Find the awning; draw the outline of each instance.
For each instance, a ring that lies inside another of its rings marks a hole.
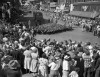
[[[72,4],[74,5],[100,5],[100,1],[89,1],[85,2],[78,2]]]
[[[99,14],[100,16],[100,13],[98,12],[91,12],[79,11],[72,11],[68,14],[70,15],[82,17],[90,18],[94,18],[98,16]]]

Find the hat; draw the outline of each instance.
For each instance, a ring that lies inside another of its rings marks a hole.
[[[8,64],[9,68],[12,69],[17,69],[19,66],[20,68],[20,66],[17,60],[11,60]]]
[[[79,52],[77,55],[80,57],[82,57],[83,52]]]
[[[69,59],[70,58],[67,54],[66,56],[65,54],[64,59]]]
[[[21,42],[25,39],[21,38],[20,37],[19,42]]]
[[[88,49],[91,50],[94,48],[92,46],[88,46]]]
[[[60,56],[55,56],[55,59],[58,60],[60,59]]]
[[[29,36],[29,33],[26,32],[25,35],[26,37]]]
[[[16,44],[18,44],[18,41],[13,42]]]
[[[92,43],[88,42],[87,41],[86,45],[90,45]]]
[[[74,52],[69,51],[69,52],[66,53],[69,54],[71,58],[75,58],[75,56],[76,56]]]
[[[3,38],[3,42],[5,42],[9,40],[7,39],[9,38],[5,37]]]
[[[35,53],[39,50],[35,47],[31,47],[30,50],[31,48],[32,52],[36,52]]]
[[[70,43],[75,44],[76,44],[76,41],[73,41]]]
[[[51,51],[52,49],[52,47],[48,46],[46,47],[45,47],[43,51],[45,52],[46,51]]]

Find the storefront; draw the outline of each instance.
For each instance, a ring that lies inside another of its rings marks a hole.
[[[100,1],[95,1],[93,2],[80,2],[72,4],[74,6],[70,7],[72,8],[70,13],[68,14],[73,15],[85,17],[93,18],[97,17],[100,13]]]

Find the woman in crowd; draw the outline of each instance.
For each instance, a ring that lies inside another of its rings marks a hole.
[[[16,37],[12,35],[14,37],[10,37],[10,36],[9,32],[6,37],[5,35],[1,44],[2,47],[0,48],[1,50],[4,54],[3,58],[1,59],[2,65],[2,69],[6,71],[7,72],[5,72],[8,77],[11,76],[15,77],[13,74],[12,76],[10,71],[7,70],[15,71],[14,72],[16,76],[21,77],[21,72],[19,72],[20,70],[14,67],[14,69],[13,70],[9,63],[10,62],[10,61],[15,59],[20,60],[21,63],[25,63],[23,64],[25,65],[20,67],[24,67],[25,69],[29,69],[33,74],[34,77],[38,76],[36,75],[38,74],[43,77],[48,77],[49,73],[48,71],[50,71],[50,77],[52,77],[59,76],[59,72],[60,74],[60,76],[66,77],[68,77],[70,73],[70,72],[74,71],[75,74],[75,68],[79,68],[80,69],[79,72],[77,72],[79,75],[79,77],[83,77],[83,76],[83,72],[85,76],[84,77],[90,77],[91,71],[91,67],[93,67],[92,63],[95,62],[96,67],[94,67],[95,77],[97,76],[98,77],[100,73],[99,74],[100,69],[99,64],[99,57],[95,57],[94,59],[94,54],[100,53],[100,49],[95,48],[89,43],[84,46],[82,41],[81,43],[75,41],[69,40],[64,43],[62,42],[57,42],[56,40],[52,41],[47,41],[46,39],[43,41],[37,40],[32,37],[32,39],[29,38],[26,40],[27,37],[30,37],[30,33],[27,29],[26,31],[27,28],[23,26],[23,30],[22,28],[18,28],[15,24],[11,29],[13,28],[14,29],[13,33],[16,35],[15,31],[19,31],[18,34],[19,34],[18,39],[16,39]],[[80,23],[85,22],[80,19],[68,16],[67,19],[69,23],[73,23],[77,21],[77,22],[79,21]],[[50,32],[56,31],[56,27],[53,31],[52,28],[53,27],[47,27],[49,32],[50,29]],[[37,31],[42,29],[40,28],[42,27],[43,31],[46,32],[44,28],[44,27],[40,26],[37,30]],[[14,54],[11,54],[11,51],[12,49]],[[62,27],[61,28],[57,26],[58,29],[60,30]],[[93,49],[97,49],[96,52],[94,51],[93,50]],[[17,57],[16,59],[14,56],[15,54]],[[50,70],[46,68],[50,67]],[[42,52],[43,54],[41,58],[41,56]],[[13,63],[16,63],[16,61],[14,62],[13,60]],[[9,64],[9,68],[8,69],[8,64]],[[18,41],[17,43],[14,41]],[[42,43],[41,44],[41,45],[38,44]],[[10,57],[11,55],[12,57],[12,58]],[[21,57],[20,58],[20,59],[17,58]],[[21,56],[18,55],[20,54]],[[99,55],[100,57],[100,54],[98,54]],[[4,66],[6,66],[7,64],[7,67]],[[64,26],[63,28],[65,28]],[[22,30],[20,31],[18,30]],[[67,56],[66,54],[67,52]],[[24,61],[23,59],[24,57]],[[18,72],[15,72],[16,71]]]
[[[48,77],[48,62],[49,64],[47,57],[45,53],[43,53],[41,58],[39,58],[39,67],[38,72],[39,70],[39,76],[42,77]]]
[[[33,74],[33,77],[36,77],[38,72],[38,57],[39,57],[38,53],[38,49],[36,47],[32,47],[30,48],[31,50],[31,55],[32,59],[31,63],[30,70]]]
[[[27,72],[27,70],[31,69],[30,68],[32,58],[31,57],[31,53],[32,51],[28,49],[24,51],[24,57],[25,55],[24,63],[24,67],[26,70],[26,74]]]

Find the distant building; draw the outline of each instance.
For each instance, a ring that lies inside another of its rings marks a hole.
[[[81,17],[94,18],[100,15],[100,1],[88,1],[86,2],[78,2],[71,4],[70,5],[70,13],[68,14]]]

